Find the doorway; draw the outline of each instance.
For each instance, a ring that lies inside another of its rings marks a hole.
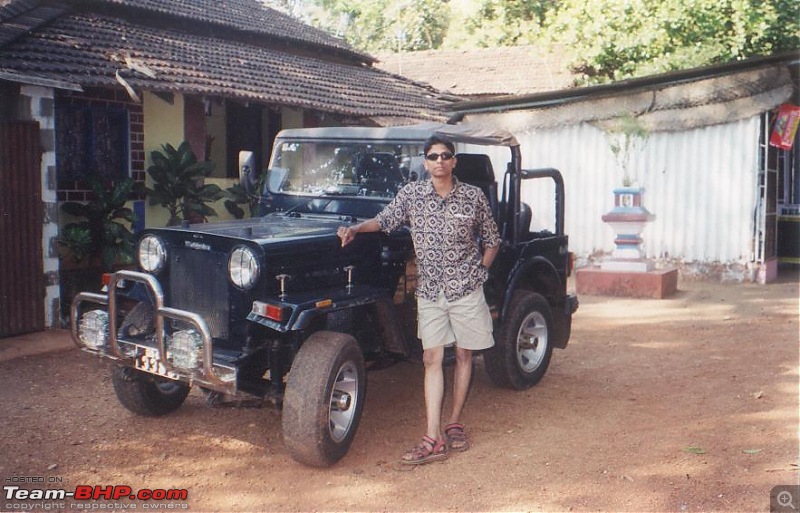
[[[15,121],[11,122],[0,122],[0,248],[4,248],[0,254],[0,338],[45,330],[45,278],[43,268],[43,209],[42,200],[40,131],[38,121]]]

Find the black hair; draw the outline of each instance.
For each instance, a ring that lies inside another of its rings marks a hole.
[[[425,142],[423,147],[423,151],[426,156],[431,147],[437,144],[441,144],[447,147],[447,148],[451,153],[455,154],[455,146],[453,142],[441,136],[437,135],[431,135]]]

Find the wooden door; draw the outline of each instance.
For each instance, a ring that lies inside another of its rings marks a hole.
[[[43,268],[43,209],[41,193],[41,151],[39,126],[37,122],[2,122],[0,126],[0,337],[42,331],[45,327],[45,280]]]

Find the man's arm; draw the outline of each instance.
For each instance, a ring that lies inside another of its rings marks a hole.
[[[366,232],[375,232],[383,230],[388,233],[399,227],[407,218],[407,214],[406,205],[408,201],[410,187],[410,183],[398,192],[397,196],[375,217],[366,221],[350,226],[342,226],[337,230],[337,234],[341,240],[341,246],[344,247],[352,241],[357,233]]]
[[[500,245],[484,248],[484,251],[481,264],[484,268],[489,269],[498,253],[500,248]]]
[[[341,246],[344,247],[352,241],[357,233],[366,232],[375,232],[380,231],[381,227],[379,222],[374,218],[358,224],[350,226],[342,226],[337,230],[337,234],[341,240]]]

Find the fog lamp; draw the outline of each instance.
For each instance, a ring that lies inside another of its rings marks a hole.
[[[236,376],[237,374],[235,369],[231,367],[218,365],[214,364],[213,368],[219,379],[225,382],[232,382],[236,380]]]
[[[79,339],[89,349],[97,350],[106,346],[108,339],[108,313],[103,310],[93,310],[84,314],[79,323]]]
[[[167,348],[167,354],[169,358],[174,366],[186,369],[194,369],[199,368],[202,358],[202,349],[203,345],[201,335],[193,329],[177,331],[169,338]]]

